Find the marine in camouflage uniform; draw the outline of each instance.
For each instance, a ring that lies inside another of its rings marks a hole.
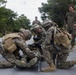
[[[36,24],[41,25],[41,22],[39,21],[37,16],[35,16],[35,20],[33,21],[32,25]]]
[[[74,6],[73,5],[69,5],[68,9],[69,7],[69,12],[67,13],[65,18],[67,26],[67,28],[68,32],[72,34],[72,39],[73,37],[72,42],[72,46],[76,45],[75,44],[76,31],[76,11],[74,11]]]
[[[52,42],[54,38],[53,36],[53,32],[55,32],[54,35],[55,36],[58,32],[56,25],[53,26],[52,22],[49,20],[46,21],[46,19],[43,24],[43,26],[47,29],[45,41],[44,45],[42,47],[44,57],[46,61],[49,65],[49,67],[45,68],[44,68],[41,70],[46,72],[47,71],[55,71],[56,69],[56,67],[60,69],[67,69],[74,66],[75,63],[76,65],[76,61],[75,60],[71,61],[66,61],[69,54],[70,49],[69,51],[70,46],[70,42],[67,41],[68,38],[67,37],[63,38],[63,35],[61,39],[62,40],[58,39],[60,40],[58,41],[62,41],[62,43],[54,45],[57,47],[55,48],[52,43]],[[56,61],[57,61],[54,65],[53,57],[56,53]],[[58,50],[55,49],[58,48]],[[70,38],[70,35],[69,36]]]
[[[19,33],[14,33],[8,34],[4,36],[3,36],[2,40],[3,38],[3,43],[4,44],[0,45],[0,49],[2,50],[0,50],[2,57],[3,55],[3,59],[4,58],[8,61],[0,61],[0,68],[10,68],[15,66],[16,65],[20,67],[30,67],[34,65],[37,61],[38,59],[36,54],[34,53],[36,52],[31,51],[26,44],[26,41],[30,39],[31,37],[31,32],[28,30],[26,30],[22,28],[22,30],[21,28]],[[22,58],[19,53],[20,49],[23,53],[23,54]],[[27,57],[31,59],[30,60],[28,63],[27,61]]]
[[[45,39],[46,35],[46,31],[43,29],[45,28],[43,28],[39,25],[38,24],[34,24],[33,26],[32,24],[31,31],[35,33],[33,34],[35,34],[33,38],[34,40],[34,45],[38,48],[39,48],[40,53],[43,54],[42,51],[41,47]]]

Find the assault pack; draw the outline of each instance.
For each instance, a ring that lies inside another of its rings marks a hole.
[[[22,38],[16,33],[10,33],[12,34],[8,34],[4,36],[3,35],[2,42],[3,40],[3,45],[4,49],[10,53],[14,52],[16,49],[17,48],[13,40],[13,38]]]
[[[54,44],[60,45],[61,43],[64,47],[68,48],[71,44],[72,37],[71,34],[70,34],[66,31],[63,29],[61,29],[57,28],[57,32],[54,32]]]
[[[62,49],[58,46],[61,45],[62,45],[66,48],[72,47],[71,46],[71,42],[72,38],[71,34],[70,34],[66,31],[64,29],[60,29],[55,27],[55,28],[52,34],[52,38],[51,43],[53,46],[57,51],[58,52]]]

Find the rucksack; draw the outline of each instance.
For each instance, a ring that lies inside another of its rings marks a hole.
[[[3,45],[4,49],[10,53],[14,52],[17,48],[15,42],[14,44],[13,38],[22,38],[16,33],[10,33],[12,34],[8,34],[4,36],[3,35],[2,41],[3,39]]]
[[[65,30],[57,28],[56,27],[56,31],[54,31],[54,44],[60,45],[61,43],[64,47],[68,48],[71,44],[72,37],[71,34],[70,34]]]

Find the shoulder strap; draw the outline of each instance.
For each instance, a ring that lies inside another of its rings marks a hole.
[[[55,44],[54,38],[55,40],[56,31],[55,29],[52,33],[52,38],[51,43],[58,53],[61,49]]]

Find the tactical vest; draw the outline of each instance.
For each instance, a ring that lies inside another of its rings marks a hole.
[[[70,35],[67,31],[58,29],[56,30],[57,32],[58,33],[54,32],[54,43],[60,45],[61,43],[64,47],[69,48],[69,47],[71,44],[72,37],[71,34]]]
[[[23,39],[20,37],[21,36],[17,34],[19,33],[10,33],[12,34],[8,34],[4,36],[3,35],[2,42],[3,40],[3,45],[4,49],[10,53],[13,53],[17,48],[13,40],[15,38],[19,38]]]

